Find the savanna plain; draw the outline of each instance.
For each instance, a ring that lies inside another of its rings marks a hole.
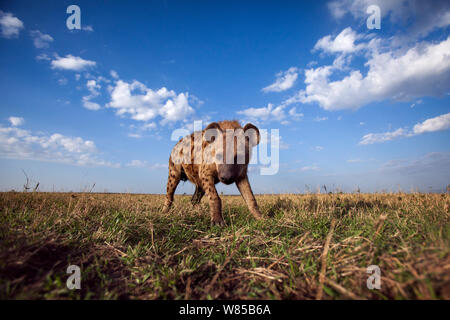
[[[255,221],[240,196],[222,196],[225,227],[211,226],[207,198],[196,207],[191,206],[190,196],[178,195],[170,212],[162,213],[164,195],[81,193],[3,192],[0,197],[0,299],[375,299],[450,299],[450,193],[324,193],[269,195],[255,195],[265,220]],[[69,290],[66,286],[68,265],[78,265],[81,271],[81,290]],[[370,264],[378,266],[381,272],[380,289],[369,289],[367,268]]]

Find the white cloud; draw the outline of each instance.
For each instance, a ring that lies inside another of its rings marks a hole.
[[[273,146],[278,147],[279,150],[285,150],[289,149],[289,144],[288,144],[283,140],[282,136],[271,135],[269,134],[264,134],[266,135],[261,135],[260,145],[268,145],[266,146],[275,145]]]
[[[297,113],[296,108],[294,107],[290,109],[288,113],[290,118],[292,118],[294,120],[298,120],[302,118],[303,118],[304,114],[302,113]]]
[[[53,38],[49,35],[48,34],[44,34],[38,30],[34,30],[30,32],[30,34],[33,39],[33,43],[36,48],[45,48],[49,47],[49,43],[52,42],[53,42]]]
[[[86,97],[83,97],[83,105],[86,109],[94,111],[101,109],[101,106],[97,103],[87,100]]]
[[[23,125],[25,121],[24,122],[24,118],[20,117],[16,117],[12,116],[8,118],[8,119],[12,126],[19,126]]]
[[[101,85],[96,82],[96,80],[88,80],[86,84],[87,87],[90,92],[90,95],[82,97],[83,105],[86,109],[95,111],[100,109],[101,107],[99,104],[91,101],[90,100],[100,95],[99,91],[97,90],[101,89]]]
[[[89,26],[84,26],[83,25],[82,30],[90,32],[93,32],[94,30],[92,26],[88,25]]]
[[[250,108],[239,111],[237,113],[245,116],[251,119],[258,120],[266,121],[269,120],[281,120],[285,118],[285,115],[283,106],[278,106],[274,108],[274,104],[268,103],[267,107],[255,108]]]
[[[43,60],[50,61],[51,59],[47,54],[43,53],[41,54],[37,56],[36,55],[36,60],[41,61],[39,60]]]
[[[303,113],[297,113],[295,106],[289,110],[286,115],[286,110],[287,105],[283,104],[275,107],[270,102],[267,107],[255,108],[250,108],[242,110],[237,112],[237,114],[243,115],[249,120],[257,122],[262,121],[262,122],[269,121],[278,121],[285,125],[290,122],[287,120],[300,120],[304,116]]]
[[[163,169],[167,169],[168,165],[167,164],[163,164],[157,163],[151,164],[147,161],[137,160],[133,160],[126,164],[128,165],[125,166],[132,167],[143,168],[147,168],[153,170]]]
[[[93,141],[83,139],[79,137],[70,137],[57,133],[49,135],[41,133],[33,133],[29,131],[15,127],[4,127],[0,126],[0,158],[21,159],[34,160],[65,163],[83,166],[101,166],[118,167],[119,165],[99,159],[96,155],[97,151],[96,147]]]
[[[423,134],[421,133],[440,131],[450,129],[450,113],[448,113],[437,117],[428,119],[421,123],[416,124],[413,129],[414,134]]]
[[[302,172],[309,171],[318,171],[320,169],[317,165],[313,164],[315,165],[301,167],[299,170]]]
[[[97,88],[98,89],[102,88],[101,87],[95,80],[88,80],[86,85],[88,89],[92,94],[97,96],[98,94]]]
[[[118,79],[119,78],[118,74],[115,70],[111,70],[110,73],[111,77],[115,78],[113,79]]]
[[[405,31],[407,36],[412,39],[425,36],[435,29],[442,28],[450,25],[450,2],[447,0],[435,0],[431,1],[415,0],[337,0],[329,3],[328,7],[331,13],[335,18],[340,19],[348,13],[358,20],[369,17],[366,12],[368,6],[372,5],[376,5],[380,7],[382,16],[382,24],[388,19],[396,26],[399,24],[403,26],[407,26],[407,28],[396,28]]]
[[[319,146],[315,146],[314,149],[316,151],[322,151],[324,148],[325,147]]]
[[[128,137],[138,139],[142,138],[142,135],[137,133],[128,133]]]
[[[143,84],[135,80],[134,82],[128,83],[122,80],[118,80],[114,87],[110,87],[111,100],[106,106],[117,110],[116,114],[121,115],[129,114],[132,119],[139,121],[148,121],[160,116],[162,124],[183,120],[194,112],[193,108],[189,104],[188,100],[189,94],[185,93],[176,94],[173,90],[169,90],[163,87],[155,91],[147,87]]]
[[[318,117],[318,116],[314,118],[313,121],[318,122],[320,122],[328,120],[328,117]]]
[[[80,71],[90,67],[94,67],[97,63],[94,61],[87,60],[69,54],[64,57],[56,57],[56,59],[51,61],[51,68],[54,69],[70,70],[75,71]]]
[[[408,100],[427,95],[435,96],[445,94],[450,88],[450,37],[439,43],[418,43],[407,51],[401,50],[379,53],[377,49],[371,48],[371,57],[365,64],[369,69],[365,77],[360,70],[351,70],[349,74],[340,80],[333,81],[329,79],[336,67],[332,66],[323,66],[305,70],[305,76],[306,89],[300,91],[293,97],[285,101],[286,104],[299,102],[306,103],[317,103],[326,110],[357,109],[372,102],[382,101],[387,99],[402,100]]]
[[[141,127],[142,130],[151,130],[156,129],[157,126],[156,123],[152,122],[151,123],[147,123],[142,126]]]
[[[409,106],[412,108],[413,108],[417,105],[422,104],[423,101],[420,99],[418,100]]]
[[[111,80],[107,78],[102,76],[97,76],[99,77],[91,77],[93,78],[99,83],[103,82],[106,83],[111,83]]]
[[[272,84],[262,89],[263,92],[279,92],[287,90],[291,88],[294,84],[298,77],[298,69],[294,67],[292,67],[287,70],[288,71],[280,72],[276,75],[276,81]]]
[[[337,19],[341,19],[347,12],[347,8],[344,8],[343,5],[343,1],[332,1],[328,3],[328,8],[333,17],[334,17]]]
[[[167,100],[163,107],[160,110],[160,114],[163,118],[162,123],[173,122],[178,121],[184,119],[188,115],[193,113],[193,110],[188,101],[188,94],[181,93],[171,99]]]
[[[371,133],[364,135],[359,143],[361,145],[365,145],[384,142],[389,141],[400,138],[410,137],[428,132],[432,132],[441,131],[445,130],[450,129],[450,113],[449,113],[433,118],[428,119],[421,123],[415,125],[412,131],[408,131],[408,130],[404,128],[400,128],[392,132],[378,133],[377,134]]]
[[[318,40],[314,47],[313,51],[320,50],[329,53],[352,53],[356,51],[361,50],[366,45],[362,44],[355,45],[355,41],[362,37],[349,27],[345,29],[333,39],[331,35],[328,35]]]
[[[144,167],[148,166],[148,162],[147,161],[137,160],[133,160],[129,162],[126,166],[133,167]]]
[[[410,134],[407,130],[403,128],[400,128],[392,132],[378,133],[377,134],[371,133],[364,135],[359,143],[361,145],[365,145],[377,143],[380,143],[393,140],[398,138],[405,137],[409,136]]]
[[[15,17],[10,13],[6,13],[2,11],[0,11],[0,27],[2,36],[6,38],[11,38],[19,36],[20,30],[24,28],[24,25],[22,21],[16,17]]]

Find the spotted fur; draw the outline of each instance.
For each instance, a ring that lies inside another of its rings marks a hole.
[[[250,211],[257,220],[262,217],[248,180],[247,172],[252,148],[259,143],[260,138],[259,131],[254,125],[248,124],[242,128],[238,121],[224,121],[210,123],[203,131],[194,133],[181,139],[173,149],[169,161],[169,171],[166,200],[164,210],[168,211],[172,205],[175,191],[180,181],[188,180],[194,184],[196,188],[191,200],[193,205],[199,204],[202,198],[206,194],[209,200],[211,219],[212,224],[224,225],[221,200],[214,185],[220,182],[228,184],[235,183],[244,199]],[[226,136],[231,134],[238,136],[242,134],[247,135],[245,142],[245,149],[239,149],[235,143],[232,150],[227,150]],[[217,159],[226,159],[228,155],[237,160],[239,153],[243,155],[244,162],[238,162],[228,165],[222,163]],[[217,130],[217,136],[209,137],[208,133],[213,132]],[[223,140],[216,138],[221,136]]]

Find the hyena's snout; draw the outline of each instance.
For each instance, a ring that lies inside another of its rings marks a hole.
[[[222,165],[218,165],[218,177],[219,181],[227,185],[231,184],[237,181],[239,178],[243,170],[242,165],[234,164],[220,164]]]

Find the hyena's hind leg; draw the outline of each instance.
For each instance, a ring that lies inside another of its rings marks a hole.
[[[182,178],[182,173],[184,173],[182,170],[181,165],[175,165],[170,159],[169,164],[169,173],[167,185],[167,191],[165,203],[163,211],[166,212],[169,210],[172,205],[175,191],[179,183]]]
[[[201,200],[205,194],[205,192],[201,187],[197,186],[191,200],[191,202],[194,206],[199,204],[201,201]]]

